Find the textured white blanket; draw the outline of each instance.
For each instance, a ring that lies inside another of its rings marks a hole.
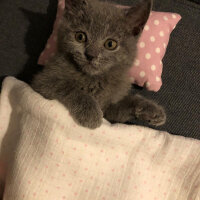
[[[1,143],[1,153],[8,165],[6,180],[6,186],[4,200],[121,200],[200,200],[200,141],[177,136],[173,136],[165,132],[161,132],[147,128],[137,126],[117,125],[110,125],[106,120],[101,127],[95,130],[90,130],[79,126],[74,122],[66,108],[57,101],[50,101],[45,99],[31,89],[28,85],[13,78],[9,77],[4,81],[0,99],[0,121]]]

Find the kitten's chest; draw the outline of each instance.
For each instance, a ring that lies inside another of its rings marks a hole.
[[[122,75],[120,78],[112,78],[114,77],[103,78],[97,79],[99,78],[93,78],[85,80],[83,82],[81,85],[81,90],[94,97],[98,102],[102,108],[103,108],[112,103],[115,103],[122,99],[128,92],[130,88],[131,85],[130,82],[127,77],[124,77],[123,79]]]
[[[81,82],[83,83],[80,85],[81,89],[81,90],[90,95],[95,97],[99,95],[101,93],[102,93],[105,87],[105,85],[102,81],[93,79],[93,80],[87,79],[89,80],[85,80]]]

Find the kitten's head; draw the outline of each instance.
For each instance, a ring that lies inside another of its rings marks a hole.
[[[96,75],[101,74],[117,66],[126,68],[131,66],[136,53],[136,46],[138,38],[149,16],[151,7],[151,0],[142,0],[133,7],[125,9],[118,8],[108,3],[100,2],[96,0],[65,0],[66,5],[64,17],[59,30],[58,50],[63,53],[69,56],[80,70],[90,75]]]

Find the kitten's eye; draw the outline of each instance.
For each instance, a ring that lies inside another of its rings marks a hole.
[[[87,38],[86,34],[83,32],[78,32],[75,34],[75,38],[78,42],[82,43],[86,42]]]
[[[116,41],[111,39],[108,39],[105,43],[104,45],[106,49],[111,50],[115,50],[116,49],[118,45]]]

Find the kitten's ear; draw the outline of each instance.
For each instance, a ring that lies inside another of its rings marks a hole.
[[[128,29],[133,32],[131,33],[135,36],[137,36],[140,34],[144,27],[149,17],[151,11],[152,5],[152,0],[140,0],[136,5],[130,8],[125,10],[125,15],[127,23]]]
[[[82,9],[83,9],[83,8],[88,6],[88,0],[65,0],[65,8],[69,11],[76,11]]]

